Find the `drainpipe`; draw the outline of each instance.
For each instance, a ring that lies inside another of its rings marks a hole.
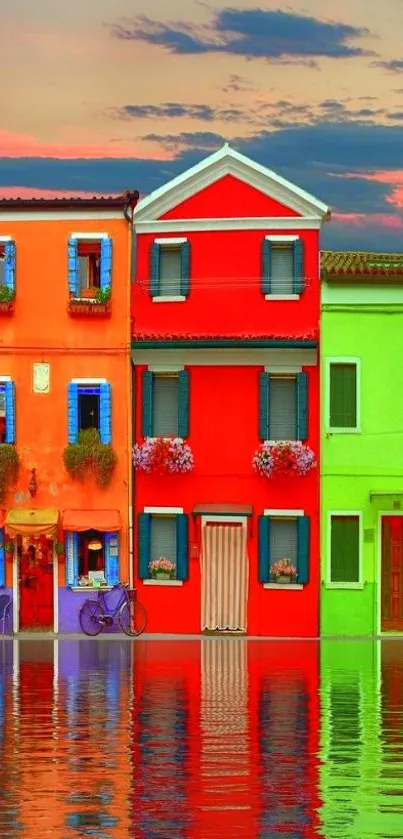
[[[134,246],[135,242],[134,235],[134,210],[139,198],[139,191],[127,192],[125,196],[126,200],[123,211],[124,216],[129,226],[129,272],[127,294],[127,328],[126,337],[129,349],[127,357],[128,394],[127,406],[128,436],[128,452],[130,460],[130,464],[128,472],[128,516],[129,580],[130,588],[133,589],[134,567],[133,559],[134,553],[133,546],[134,542],[133,533],[133,509],[134,487],[134,470],[132,460],[133,434],[133,408],[134,404],[133,395],[133,382],[131,352],[131,293],[134,267],[135,263]]]

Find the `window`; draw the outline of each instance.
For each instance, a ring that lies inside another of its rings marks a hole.
[[[15,441],[15,389],[14,382],[10,381],[6,381],[4,382],[0,382],[0,443],[4,443],[13,444]]]
[[[360,519],[359,515],[341,514],[332,514],[330,517],[330,576],[329,583],[356,584],[360,583]]]
[[[167,374],[161,374],[148,371],[143,372],[142,391],[142,433],[144,437],[170,436],[186,438],[189,432],[189,374],[187,370],[182,370],[177,373]]]
[[[10,293],[13,293],[15,289],[15,243],[10,240],[5,241],[0,241],[0,287],[6,287]]]
[[[263,440],[281,441],[286,440],[306,440],[308,436],[308,426],[307,422],[308,414],[308,380],[306,372],[302,372],[295,375],[287,375],[260,373],[259,437]]]
[[[260,515],[259,520],[259,581],[266,584],[270,582],[271,574],[271,567],[279,560],[285,558],[290,560],[297,570],[297,578],[296,583],[303,585],[309,582],[309,538],[310,522],[309,517],[302,515],[295,515],[291,510],[287,516],[286,511],[280,515],[274,510],[268,515]]]
[[[140,579],[146,580],[151,577],[149,563],[160,556],[165,556],[175,564],[175,578],[180,581],[188,580],[188,516],[182,513],[164,512],[164,508],[152,508],[153,512],[140,514],[138,520],[138,575]]]
[[[358,411],[357,388],[357,362],[341,361],[329,362],[329,428],[352,430],[358,430]]]
[[[150,283],[150,292],[153,299],[161,298],[165,300],[186,298],[189,292],[190,249],[189,244],[185,239],[165,239],[155,241],[151,247]]]
[[[75,298],[92,296],[97,298],[100,292],[110,293],[112,278],[112,243],[110,238],[101,234],[95,238],[89,235],[87,240],[82,235],[69,238],[68,247],[68,278],[70,295]]]
[[[68,586],[91,586],[96,581],[106,582],[107,585],[114,586],[119,580],[119,533],[106,533],[93,529],[82,532],[66,532],[66,578]]]
[[[302,240],[294,237],[278,237],[270,237],[263,238],[262,249],[262,291],[266,296],[281,297],[286,297],[302,294],[304,287],[304,253]]]
[[[101,247],[100,242],[78,242],[77,249],[77,253],[79,276],[79,286],[80,290],[95,288],[100,289]]]
[[[151,515],[151,547],[150,558],[153,560],[163,556],[170,560],[175,565],[175,572],[174,576],[176,577],[177,552],[177,525],[176,518],[164,515],[160,516]]]
[[[99,383],[73,382],[68,384],[68,439],[70,444],[77,442],[79,432],[94,428],[98,430],[100,438],[100,442],[106,444],[111,443],[111,387],[109,383],[103,381]]]

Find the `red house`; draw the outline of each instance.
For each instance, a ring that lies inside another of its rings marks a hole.
[[[140,598],[147,608],[149,632],[180,633],[227,631],[270,636],[314,636],[318,635],[319,523],[319,231],[330,215],[324,203],[227,146],[138,202],[135,214],[136,265],[132,299],[132,340],[135,445],[134,460],[134,520],[137,559],[135,572]]]

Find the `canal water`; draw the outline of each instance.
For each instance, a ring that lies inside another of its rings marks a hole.
[[[0,640],[0,837],[73,839],[77,837],[155,839],[302,839],[306,837],[370,839],[403,836],[403,643],[398,640],[372,641],[277,642],[209,638],[194,641],[124,640]]]

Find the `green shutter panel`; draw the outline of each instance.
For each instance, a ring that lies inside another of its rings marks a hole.
[[[261,267],[261,290],[264,295],[271,293],[271,244],[270,240],[264,238],[262,242]]]
[[[138,517],[138,577],[141,579],[148,579],[150,575],[149,571],[150,553],[151,529],[151,516],[148,514],[140,514]]]
[[[189,296],[190,280],[190,242],[186,242],[181,244],[181,253],[180,260],[181,270],[180,291],[181,295],[185,296]]]
[[[179,386],[178,409],[178,436],[181,438],[187,438],[189,435],[189,373],[186,369],[179,372]]]
[[[270,580],[270,519],[268,516],[260,515],[258,521],[258,578],[260,583],[268,583]]]
[[[153,436],[153,373],[147,370],[143,372],[142,379],[142,435],[145,437],[149,437]]]
[[[294,242],[293,249],[293,294],[302,294],[304,287],[304,252],[302,240],[299,239]]]
[[[0,531],[0,588],[5,586],[5,532],[3,527]]]
[[[331,520],[331,582],[337,582],[350,583],[359,582],[359,518],[354,516],[339,517],[333,516]]]
[[[188,550],[188,516],[185,514],[181,514],[177,516],[177,561],[176,578],[183,581],[187,580],[189,575]]]
[[[269,420],[270,388],[270,376],[265,372],[261,372],[259,375],[259,437],[262,441],[270,439]]]
[[[151,246],[150,255],[150,285],[149,283],[150,295],[151,297],[155,297],[159,296],[160,292],[160,246],[154,242]]]
[[[309,538],[310,522],[309,517],[305,516],[297,517],[297,571],[298,575],[297,580],[298,584],[306,585],[309,581]]]
[[[297,439],[304,442],[308,437],[308,376],[306,372],[302,372],[297,375]]]

